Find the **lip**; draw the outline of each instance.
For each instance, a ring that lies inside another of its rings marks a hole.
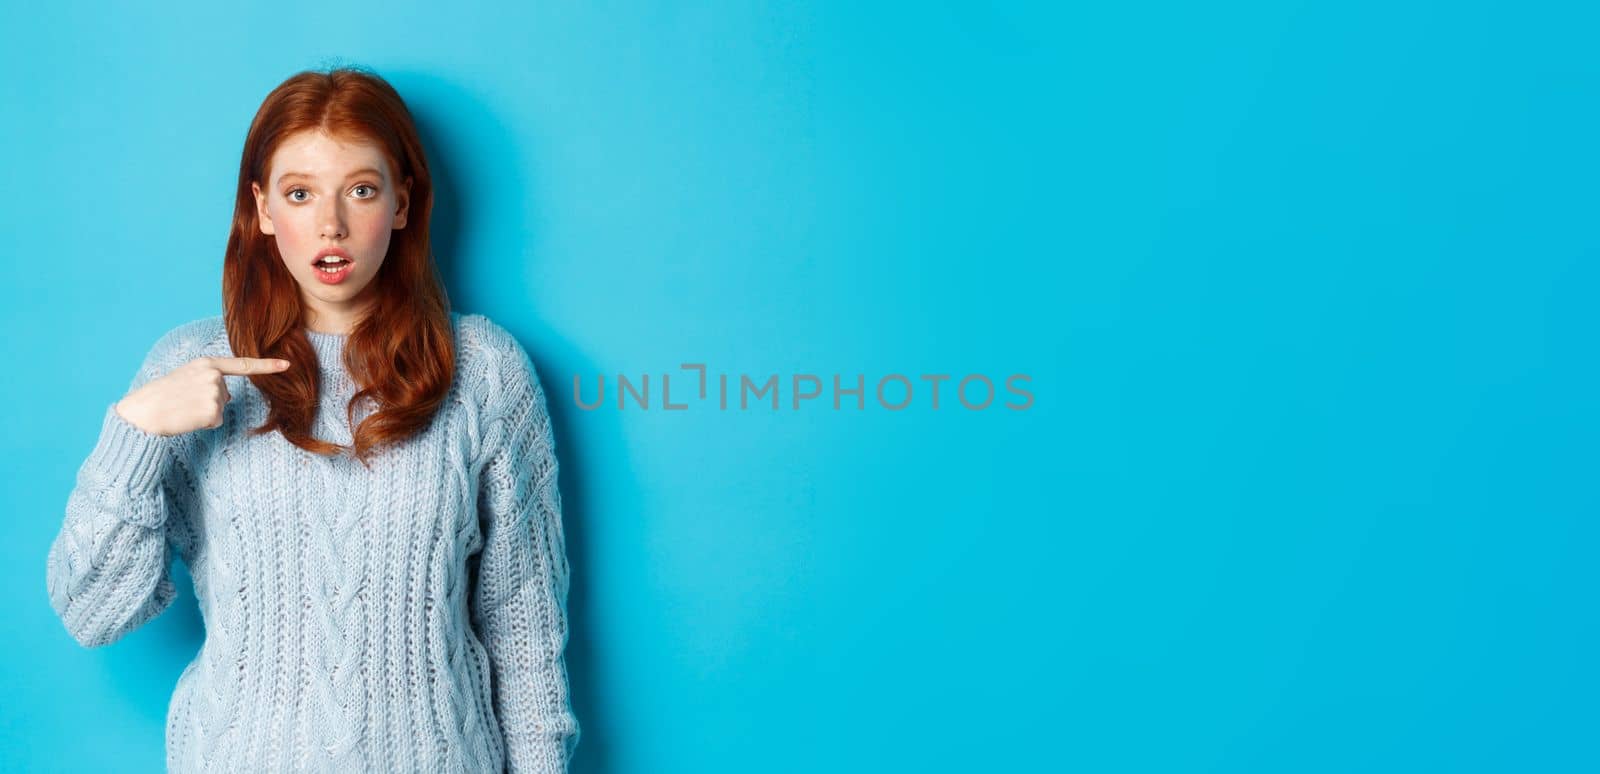
[[[325,284],[338,284],[346,279],[351,273],[354,261],[348,251],[338,247],[328,247],[320,250],[312,261],[313,273],[318,280]],[[320,262],[323,257],[329,255],[333,255],[348,261],[341,269],[333,273],[326,272],[320,268]]]
[[[330,255],[334,255],[353,262],[353,258],[348,251],[340,247],[325,247],[318,252],[312,259],[313,265],[319,263],[324,256]]]

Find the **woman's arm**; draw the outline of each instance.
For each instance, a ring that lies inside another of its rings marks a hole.
[[[508,772],[564,773],[581,733],[570,703],[564,653],[568,635],[565,609],[569,583],[553,435],[542,389],[525,351],[507,335],[500,366],[491,376],[485,442],[480,488],[480,516],[486,527],[471,601],[472,623],[491,661],[494,681],[494,708],[502,727]]]
[[[169,573],[170,551],[165,530],[172,504],[166,483],[179,438],[148,433],[124,419],[112,404],[106,408],[97,444],[77,472],[75,485],[68,497],[64,521],[47,553],[47,588],[50,602],[72,637],[87,648],[111,644],[162,612],[173,600],[176,590]],[[130,386],[130,392],[174,366],[181,337],[177,328],[160,339],[149,352]]]

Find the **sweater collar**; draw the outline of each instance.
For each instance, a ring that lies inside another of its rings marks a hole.
[[[305,333],[316,354],[323,384],[336,387],[349,385],[350,377],[342,359],[344,348],[349,338],[348,334],[325,333],[305,329]]]

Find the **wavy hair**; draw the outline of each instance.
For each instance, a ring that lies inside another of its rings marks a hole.
[[[267,95],[248,129],[240,165],[235,209],[225,255],[222,286],[225,324],[233,352],[240,357],[285,358],[293,365],[284,372],[248,376],[265,397],[270,412],[264,424],[251,430],[256,435],[278,430],[290,443],[322,456],[349,453],[370,469],[369,459],[386,446],[400,442],[425,429],[449,393],[455,362],[449,301],[430,249],[429,229],[433,198],[430,172],[412,116],[397,91],[381,77],[362,67],[339,67],[324,71],[302,71],[288,78]],[[371,399],[377,409],[352,430],[352,447],[325,441],[311,435],[320,388],[316,354],[303,329],[303,304],[298,284],[284,264],[273,236],[262,234],[251,182],[265,183],[273,153],[285,139],[305,130],[320,130],[343,142],[369,142],[381,148],[398,180],[412,179],[406,226],[393,233],[385,260],[372,280],[376,297],[369,313],[350,330],[342,360],[359,388],[345,408],[346,420],[353,426],[358,402]]]

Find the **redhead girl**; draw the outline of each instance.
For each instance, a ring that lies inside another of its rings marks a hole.
[[[174,326],[152,346],[125,396],[106,406],[97,444],[80,468],[48,560],[48,596],[68,631],[84,647],[111,644],[165,610],[177,593],[168,569],[175,551],[190,569],[205,628],[204,644],[177,681],[166,716],[168,771],[564,772],[579,738],[565,665],[567,570],[553,433],[542,388],[526,351],[507,331],[484,316],[452,312],[428,246],[432,182],[412,116],[389,83],[359,68],[297,73],[265,97],[246,138],[223,274],[223,314]]]

